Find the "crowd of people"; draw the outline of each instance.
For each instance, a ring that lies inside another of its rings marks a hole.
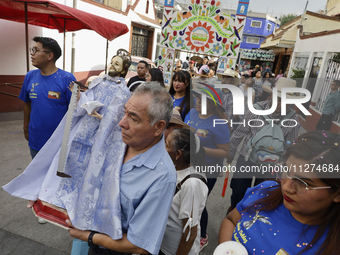
[[[56,109],[46,109],[52,117],[57,110],[60,116],[66,112],[63,106],[54,105],[55,94],[68,103],[74,77],[55,68],[55,62],[62,53],[55,41],[49,38],[38,38],[31,53],[33,65],[39,69],[27,74],[20,98],[25,102],[25,117],[24,126],[25,136],[28,140],[33,160],[26,170],[3,188],[12,195],[30,200],[28,208],[38,199],[66,209],[69,215],[69,234],[86,246],[86,255],[104,254],[125,255],[129,254],[196,255],[208,244],[208,213],[206,202],[221,172],[206,169],[222,169],[225,165],[233,163],[239,145],[240,150],[231,184],[231,204],[221,225],[219,236],[219,243],[233,240],[242,243],[250,254],[339,254],[340,222],[340,177],[324,178],[320,173],[307,171],[312,165],[339,168],[340,136],[326,131],[313,131],[298,137],[299,119],[294,109],[287,107],[285,117],[281,112],[281,92],[274,101],[272,89],[275,85],[279,93],[283,87],[296,87],[295,81],[280,76],[274,84],[270,73],[255,69],[252,74],[242,73],[229,69],[216,75],[216,63],[206,58],[200,68],[196,69],[195,63],[189,60],[185,69],[184,62],[177,60],[169,91],[165,89],[162,72],[155,68],[150,68],[144,61],[138,62],[139,74],[126,84],[124,78],[131,61],[128,51],[120,50],[112,59],[107,74],[92,81],[88,90],[77,95],[65,171],[73,177],[66,180],[55,176],[61,141],[57,143],[65,125],[65,119],[59,118],[60,126],[56,125],[39,147],[35,146],[35,132],[40,132],[34,124],[42,113],[38,109],[42,107],[36,103],[46,96],[41,103],[53,105]],[[255,174],[255,187],[251,188],[253,174],[244,175],[240,168],[269,165],[305,170],[276,173],[278,177]],[[244,115],[234,115],[234,104],[232,91],[234,87],[239,89],[246,100]],[[43,80],[50,75],[59,77],[57,86],[46,90],[36,91],[50,85]],[[81,106],[94,100],[102,105],[88,114]],[[272,113],[265,116],[254,114],[250,107],[260,110],[274,109]],[[217,89],[216,84],[229,84],[229,88]],[[216,125],[216,120],[224,120],[224,124]],[[72,255],[80,255],[74,247]],[[332,87],[340,88],[336,82]]]

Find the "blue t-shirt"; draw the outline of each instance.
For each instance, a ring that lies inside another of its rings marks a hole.
[[[75,81],[75,77],[71,73],[58,69],[54,74],[47,76],[42,76],[40,69],[30,71],[26,75],[19,98],[26,103],[31,101],[31,108],[29,128],[29,146],[33,149],[39,151],[50,137],[67,111],[72,92],[68,88],[70,82]]]
[[[173,100],[173,108],[174,108],[179,111],[183,120],[185,119],[186,115],[184,113],[185,108],[186,104],[184,103],[182,110],[181,112],[180,107],[180,106],[183,101],[185,97],[185,96],[182,97],[178,99],[175,99],[173,95],[171,96]]]
[[[199,112],[193,107],[187,115],[184,122],[196,129],[196,133],[200,139],[201,145],[208,148],[216,149],[218,144],[224,144],[230,142],[230,135],[229,128],[227,124],[216,124],[214,128],[214,119],[220,119],[217,115],[213,115],[206,119],[199,118]],[[206,161],[209,165],[222,164],[224,159],[217,159],[207,156],[206,157]]]
[[[282,204],[273,211],[260,211],[252,213],[242,212],[249,204],[265,196],[264,192],[258,188],[274,187],[278,184],[274,181],[266,181],[253,188],[248,188],[243,200],[237,204],[237,209],[241,215],[241,219],[237,224],[233,236],[233,240],[239,242],[246,247],[249,254],[276,254],[282,249],[289,254],[297,254],[310,244],[314,236],[317,227],[312,227],[307,230],[304,235],[301,235],[302,231],[306,229],[308,225],[303,224],[294,219],[289,210]],[[321,239],[303,254],[316,254],[316,253],[324,241],[327,234],[325,232]]]

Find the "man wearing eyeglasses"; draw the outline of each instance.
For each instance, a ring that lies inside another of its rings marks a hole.
[[[62,54],[61,48],[55,40],[51,38],[35,36],[32,40],[36,43],[30,50],[32,65],[39,69],[30,71],[26,74],[19,98],[24,102],[24,124],[23,128],[25,137],[28,141],[32,158],[33,159],[52,134],[67,111],[71,96],[71,92],[68,88],[69,84],[77,79],[72,74],[56,67],[55,63]]]

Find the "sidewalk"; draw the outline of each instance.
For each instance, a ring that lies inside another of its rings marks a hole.
[[[1,206],[0,215],[0,248],[1,254],[18,255],[65,255],[71,252],[73,238],[69,235],[68,231],[51,224],[39,224],[31,209],[26,208],[28,201],[11,196],[1,188],[0,191],[0,202]],[[0,173],[1,177],[0,182],[1,187],[23,172],[31,160],[29,149],[22,130],[23,118],[23,112],[15,112],[13,113],[0,113]]]

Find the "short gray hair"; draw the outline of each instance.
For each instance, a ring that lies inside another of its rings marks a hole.
[[[157,121],[164,120],[166,123],[166,127],[167,127],[171,118],[173,109],[173,101],[170,95],[165,88],[161,87],[160,83],[155,81],[147,82],[141,84],[136,88],[132,94],[140,96],[148,94],[153,98],[147,110],[147,114],[150,119],[150,126],[153,126]]]

